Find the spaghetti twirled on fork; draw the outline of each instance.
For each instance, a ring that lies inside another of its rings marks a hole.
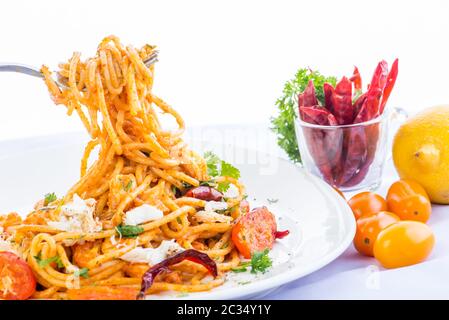
[[[208,290],[223,283],[223,274],[240,263],[239,255],[231,239],[232,222],[241,215],[240,205],[246,192],[237,179],[227,176],[214,177],[214,183],[226,182],[233,185],[238,192],[232,197],[226,198],[223,212],[214,216],[204,211],[207,201],[185,195],[187,188],[198,187],[202,182],[210,180],[205,159],[190,149],[183,140],[184,121],[174,109],[153,93],[154,65],[147,67],[142,61],[156,49],[148,44],[139,50],[121,44],[118,38],[110,35],[100,43],[95,56],[83,61],[77,52],[68,62],[60,65],[59,76],[67,78],[67,87],[61,90],[52,78],[48,67],[42,67],[46,84],[55,103],[66,105],[68,114],[77,113],[91,138],[86,146],[81,162],[81,177],[63,198],[40,201],[24,221],[14,214],[0,218],[1,224],[14,244],[14,248],[30,265],[41,288],[34,294],[34,298],[71,298],[71,294],[77,295],[74,287],[88,288],[94,286],[115,289],[140,287],[142,274],[148,269],[148,263],[132,262],[121,257],[137,248],[157,248],[165,241],[172,241],[184,249],[195,249],[205,253],[217,263],[219,277],[209,280],[207,270],[201,265],[187,260],[170,267],[170,271],[158,277],[149,292],[171,290],[187,292]],[[140,232],[127,238],[120,230],[127,220],[127,213],[145,206],[156,212],[162,212],[162,216],[134,226]],[[177,122],[177,130],[164,130],[159,118],[160,112],[171,115]],[[89,160],[91,153],[98,149],[98,158],[89,166]]]

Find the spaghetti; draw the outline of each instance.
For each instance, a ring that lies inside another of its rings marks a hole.
[[[231,230],[235,220],[242,214],[240,205],[244,198],[245,188],[237,179],[229,176],[210,177],[205,159],[188,148],[182,137],[185,126],[183,119],[174,109],[153,93],[154,65],[147,67],[143,62],[156,48],[148,45],[138,50],[130,46],[123,46],[117,37],[109,36],[101,42],[94,57],[82,61],[79,53],[75,53],[68,62],[60,65],[59,76],[67,79],[67,88],[59,89],[46,65],[42,67],[46,85],[55,103],[67,106],[68,115],[77,113],[91,138],[85,148],[81,161],[80,178],[61,199],[41,200],[24,221],[14,213],[0,218],[0,225],[17,253],[27,261],[39,285],[34,298],[70,298],[80,293],[75,288],[105,287],[111,290],[140,288],[142,275],[148,268],[148,263],[131,261],[122,258],[137,248],[155,250],[169,241],[184,249],[195,249],[206,254],[217,263],[218,277],[211,280],[205,267],[190,261],[184,261],[170,267],[170,271],[159,275],[147,293],[171,290],[186,292],[205,291],[224,283],[224,273],[239,265],[240,257],[231,238]],[[215,214],[225,217],[218,219],[204,210],[209,201],[185,195],[188,190],[212,180],[216,183],[224,182],[235,187],[237,191],[234,197],[223,199],[225,210]],[[159,217],[130,227],[139,232],[127,236],[123,230],[127,217],[133,209],[146,207],[163,214]],[[175,130],[167,130],[161,125],[160,112],[172,116],[178,125]],[[98,148],[98,158],[89,166],[90,155]]]

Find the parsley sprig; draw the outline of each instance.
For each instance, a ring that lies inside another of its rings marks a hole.
[[[237,268],[233,268],[232,271],[238,273],[246,272],[248,269],[248,267],[251,267],[251,273],[255,274],[259,272],[264,273],[272,266],[272,261],[268,254],[270,250],[266,249],[264,251],[258,252],[254,252],[252,256],[250,261],[247,261],[240,264]]]
[[[283,95],[276,101],[276,105],[279,110],[278,116],[271,119],[273,133],[276,133],[278,145],[284,150],[293,162],[301,163],[301,157],[299,151],[294,127],[295,113],[295,108],[298,108],[297,101],[298,94],[303,92],[311,79],[313,81],[316,91],[316,95],[320,103],[324,104],[324,98],[323,85],[326,81],[335,87],[336,81],[336,77],[326,77],[322,75],[317,71],[313,71],[307,68],[303,68],[298,70],[294,78],[284,84]]]
[[[220,159],[217,155],[209,151],[204,153],[204,157],[206,161],[207,167],[207,171],[209,176],[214,177],[222,176],[229,177],[236,179],[240,179],[240,171],[235,167],[231,164],[225,161]],[[228,190],[230,184],[228,181],[224,181],[217,184],[217,191],[224,192]]]

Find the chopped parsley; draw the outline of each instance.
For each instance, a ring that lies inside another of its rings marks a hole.
[[[47,206],[48,204],[53,202],[57,200],[57,197],[55,193],[54,192],[52,193],[47,193],[44,197],[44,206]]]
[[[123,190],[127,192],[130,190],[133,185],[133,181],[131,179],[127,184],[123,186]]]
[[[89,273],[89,269],[87,268],[82,268],[80,269],[75,271],[74,274],[75,277],[82,277],[87,279],[88,277],[89,279],[88,271]]]
[[[266,249],[264,251],[258,252],[253,253],[253,254],[250,261],[248,261],[241,263],[238,267],[231,269],[232,271],[236,273],[240,273],[248,271],[248,267],[251,267],[251,273],[255,274],[259,272],[264,273],[272,266],[272,261],[270,257],[268,255],[269,251],[270,250]]]
[[[138,236],[140,234],[144,232],[144,230],[143,228],[139,226],[125,225],[120,225],[115,228],[118,233],[119,233],[120,237],[127,238],[134,238]]]
[[[36,256],[34,256],[34,257],[37,262],[39,267],[42,268],[46,267],[47,266],[52,263],[56,263],[58,267],[59,268],[63,268],[64,266],[59,256],[55,256],[50,258],[44,259],[41,258],[41,253],[39,252],[40,253]]]

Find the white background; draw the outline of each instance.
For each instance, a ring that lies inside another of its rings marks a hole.
[[[38,66],[44,63],[56,68],[57,63],[70,57],[74,50],[81,51],[85,56],[93,55],[100,40],[108,34],[118,35],[125,44],[142,45],[146,42],[160,46],[160,59],[157,68],[155,89],[159,95],[181,112],[188,124],[243,123],[268,123],[270,117],[276,113],[274,102],[281,93],[284,82],[292,77],[299,67],[309,66],[325,74],[350,75],[354,65],[358,65],[367,83],[378,61],[384,59],[391,63],[396,56],[400,58],[400,69],[398,81],[389,105],[405,107],[411,114],[430,105],[449,102],[449,1],[230,1],[134,1],[130,0],[108,1],[2,1],[0,25],[0,61],[14,61]],[[62,106],[53,106],[42,81],[22,75],[0,73],[0,140],[18,137],[82,130],[81,124],[77,118],[68,119]]]

